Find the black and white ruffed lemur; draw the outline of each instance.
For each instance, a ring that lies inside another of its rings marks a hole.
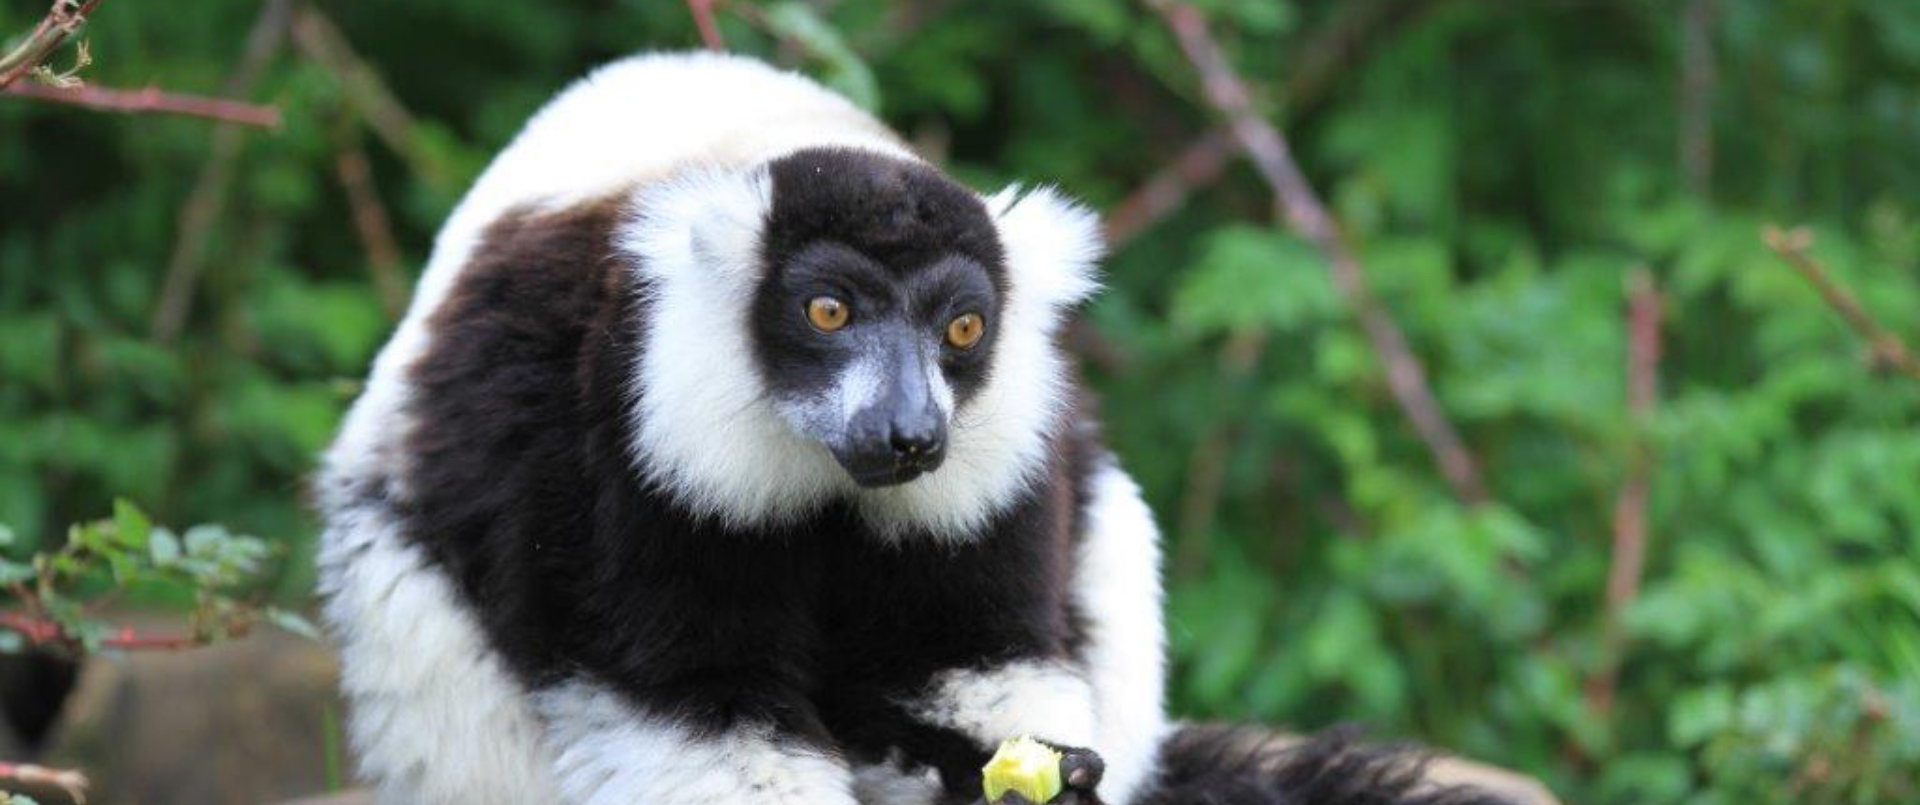
[[[1074,801],[1114,805],[1494,802],[1484,794],[1430,787],[1403,757],[1328,739],[1276,754],[1244,752],[1238,735],[1170,725],[1163,711],[1163,631],[1156,527],[1134,484],[1104,448],[1055,335],[1066,312],[1095,288],[1097,218],[1048,189],[979,195],[942,176],[875,119],[807,79],[744,58],[655,54],[601,68],[550,102],[481,177],[441,231],[411,307],[326,457],[318,488],[326,528],[320,564],[326,619],[339,644],[358,767],[386,805],[862,805],[980,801],[980,767],[1000,740],[1028,734],[1067,751]]]

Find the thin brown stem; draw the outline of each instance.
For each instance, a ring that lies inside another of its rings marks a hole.
[[[48,12],[19,46],[0,57],[0,89],[8,88],[40,66],[63,44],[83,26],[102,0],[55,0]]]
[[[215,225],[224,213],[234,164],[240,155],[245,129],[233,124],[221,124],[213,132],[209,154],[184,205],[176,226],[177,235],[151,325],[153,338],[162,343],[172,343],[184,329],[205,262],[205,255]],[[229,97],[245,97],[282,47],[290,20],[292,0],[269,0],[262,7],[250,30],[242,58],[226,83],[224,94]]]
[[[282,125],[281,114],[277,108],[232,100],[166,92],[154,87],[132,90],[125,90],[86,86],[63,88],[26,82],[7,87],[5,93],[20,97],[79,106],[91,109],[129,114],[162,114],[195,117],[265,129],[277,129]]]
[[[1216,182],[1239,147],[1230,128],[1223,126],[1206,131],[1111,210],[1106,223],[1108,246],[1116,249],[1184,206],[1193,193]],[[1310,106],[1323,98],[1343,68],[1372,44],[1418,16],[1441,0],[1382,0],[1328,24],[1302,47],[1298,69],[1290,69],[1282,92],[1292,108]]]
[[[1468,505],[1480,505],[1488,499],[1477,465],[1431,392],[1423,366],[1411,350],[1401,330],[1369,288],[1364,269],[1293,158],[1290,146],[1278,130],[1255,111],[1246,84],[1230,65],[1222,48],[1209,32],[1203,12],[1178,0],[1145,0],[1173,32],[1183,52],[1200,74],[1208,100],[1227,121],[1240,145],[1274,193],[1281,216],[1294,231],[1315,245],[1329,263],[1334,285],[1355,314],[1385,372],[1388,386],[1400,408],[1428,449],[1456,497]]]
[[[34,645],[62,647],[76,652],[84,645],[79,638],[66,632],[64,628],[55,621],[17,612],[0,612],[0,628],[16,633]],[[121,627],[100,640],[99,645],[104,648],[128,651],[178,651],[202,646],[204,642],[192,636],[182,635],[154,635],[141,633],[131,627]]]
[[[1612,551],[1603,618],[1603,655],[1600,667],[1587,686],[1588,702],[1593,711],[1603,716],[1610,713],[1626,643],[1624,616],[1637,598],[1643,576],[1648,538],[1651,478],[1654,467],[1652,448],[1647,433],[1658,402],[1658,374],[1661,355],[1660,327],[1663,303],[1650,272],[1643,268],[1633,271],[1627,279],[1629,348],[1626,363],[1627,405],[1633,432],[1626,472],[1614,506]]]
[[[1811,231],[1805,228],[1785,230],[1769,225],[1763,229],[1762,238],[1766,245],[1782,258],[1816,289],[1826,303],[1837,312],[1854,331],[1865,340],[1878,364],[1920,380],[1920,360],[1899,336],[1879,323],[1860,303],[1854,295],[1834,280],[1824,265],[1809,253],[1814,239]]]
[[[1182,150],[1178,156],[1146,180],[1141,186],[1115,206],[1105,220],[1105,238],[1109,248],[1116,249],[1183,206],[1195,191],[1216,181],[1237,149],[1232,133],[1224,127],[1208,131]]]
[[[409,294],[402,272],[402,258],[385,205],[381,201],[368,157],[355,131],[341,148],[336,160],[336,172],[349,204],[354,224],[385,311],[390,319],[397,320],[405,309]]]
[[[713,10],[717,0],[687,0],[687,5],[701,36],[704,46],[710,51],[725,52],[727,48],[724,40],[718,29]]]
[[[451,187],[456,179],[455,172],[435,153],[423,146],[414,117],[371,63],[361,56],[337,25],[313,4],[303,2],[295,9],[291,29],[294,43],[301,53],[333,75],[346,99],[382,143],[408,163],[409,168],[429,183],[442,188]]]

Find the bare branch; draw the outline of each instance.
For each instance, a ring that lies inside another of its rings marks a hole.
[[[1184,205],[1194,191],[1215,181],[1223,172],[1236,147],[1232,133],[1224,128],[1216,128],[1203,134],[1114,208],[1105,220],[1105,239],[1110,248],[1117,248]]]
[[[1783,231],[1778,227],[1770,225],[1763,229],[1762,238],[1766,245],[1793,267],[1817,290],[1828,305],[1838,312],[1850,327],[1867,342],[1878,363],[1920,380],[1920,361],[1900,337],[1877,322],[1849,291],[1834,281],[1824,265],[1809,253],[1814,239],[1811,231],[1803,227]]]
[[[0,89],[8,88],[41,65],[70,37],[81,29],[102,0],[55,0],[49,11],[20,45],[0,58]]]
[[[1213,183],[1223,174],[1227,159],[1239,149],[1230,128],[1222,127],[1207,131],[1112,209],[1106,224],[1108,245],[1116,249],[1182,207],[1194,191]],[[1298,69],[1290,69],[1283,91],[1287,102],[1295,109],[1317,103],[1332,85],[1334,78],[1372,42],[1412,20],[1441,0],[1382,0],[1330,23],[1302,46]]]
[[[192,304],[193,294],[204,266],[204,254],[214,226],[223,213],[233,166],[241,151],[244,130],[237,125],[223,124],[214,130],[209,154],[184,205],[177,226],[177,236],[152,322],[152,336],[161,343],[170,343],[183,331]],[[269,0],[262,7],[250,30],[243,55],[223,89],[227,97],[245,97],[283,45],[290,20],[293,0]]]
[[[151,113],[189,116],[266,129],[277,129],[281,124],[281,114],[277,108],[224,99],[171,93],[152,87],[136,90],[121,90],[87,86],[64,88],[24,82],[6,88],[4,92],[14,96],[74,105],[97,110],[133,114]]]
[[[1610,712],[1625,647],[1624,616],[1637,597],[1643,576],[1648,538],[1651,476],[1654,468],[1652,449],[1646,434],[1658,401],[1658,372],[1661,355],[1660,327],[1662,316],[1662,300],[1649,271],[1639,267],[1627,278],[1629,347],[1626,364],[1628,410],[1633,427],[1631,453],[1614,512],[1612,553],[1603,620],[1603,655],[1601,667],[1587,686],[1589,707],[1603,716]]]
[[[304,55],[331,73],[339,82],[345,97],[381,142],[407,162],[410,168],[428,182],[443,188],[451,186],[456,177],[444,160],[423,146],[414,116],[401,102],[377,70],[359,54],[334,22],[311,3],[300,3],[295,12],[292,26],[293,42]]]
[[[1238,142],[1275,194],[1280,214],[1293,230],[1314,244],[1328,261],[1335,286],[1355,313],[1385,371],[1390,391],[1431,454],[1457,497],[1469,505],[1481,505],[1487,498],[1477,466],[1431,392],[1423,368],[1398,327],[1370,291],[1363,268],[1293,158],[1284,136],[1254,110],[1246,85],[1230,65],[1222,48],[1209,32],[1202,11],[1177,0],[1146,0],[1173,32],[1184,53],[1200,73],[1208,99],[1228,121]]]
[[[0,779],[11,781],[26,786],[55,788],[60,790],[77,805],[85,805],[90,782],[84,774],[76,770],[58,769],[26,764],[0,762]]]
[[[404,311],[410,294],[402,275],[402,259],[385,206],[381,201],[365,149],[358,143],[357,131],[341,149],[336,160],[336,172],[351,208],[356,231],[366,254],[375,285],[389,319],[397,320]]]
[[[19,612],[0,612],[0,628],[16,633],[34,645],[62,647],[78,653],[84,644],[79,638],[70,634],[57,622]],[[130,627],[121,627],[99,641],[101,647],[126,651],[174,651],[190,649],[204,645],[205,641],[189,635],[157,635],[143,634]]]
[[[717,0],[687,0],[687,5],[702,38],[705,47],[709,50],[717,52],[725,52],[728,48],[718,29],[713,12]]]

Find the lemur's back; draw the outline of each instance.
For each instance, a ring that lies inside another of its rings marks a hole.
[[[741,167],[804,146],[836,144],[912,156],[885,126],[843,98],[802,77],[747,59],[709,53],[635,56],[597,70],[560,93],[535,116],[481,176],[444,228],[426,281],[433,282],[446,266],[464,263],[466,245],[477,232],[511,206],[537,200],[551,207],[581,201],[666,175],[691,163]]]
[[[549,101],[490,163],[441,228],[400,327],[376,359],[368,389],[352,410],[326,462],[344,471],[375,455],[393,454],[392,418],[406,416],[399,399],[409,382],[403,370],[418,360],[424,348],[426,318],[439,308],[487,227],[519,207],[555,209],[595,199],[664,177],[693,163],[737,167],[806,145],[837,144],[911,157],[889,129],[843,98],[796,74],[780,71],[755,60],[715,54],[644,54],[608,64],[576,82]]]

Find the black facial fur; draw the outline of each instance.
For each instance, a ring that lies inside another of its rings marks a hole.
[[[755,293],[752,328],[758,368],[776,400],[816,412],[795,426],[825,443],[855,480],[869,487],[904,482],[937,467],[944,456],[947,417],[935,405],[926,378],[929,363],[937,366],[958,405],[967,402],[985,382],[1006,285],[1003,255],[991,218],[977,196],[924,165],[852,150],[808,149],[771,162],[772,202],[763,236],[763,281]],[[849,419],[836,400],[841,375],[862,361],[877,389]],[[818,296],[835,298],[850,307],[850,319],[843,329],[825,333],[807,321],[807,303]],[[958,315],[975,312],[987,321],[985,337],[968,349],[946,343],[946,328]]]

